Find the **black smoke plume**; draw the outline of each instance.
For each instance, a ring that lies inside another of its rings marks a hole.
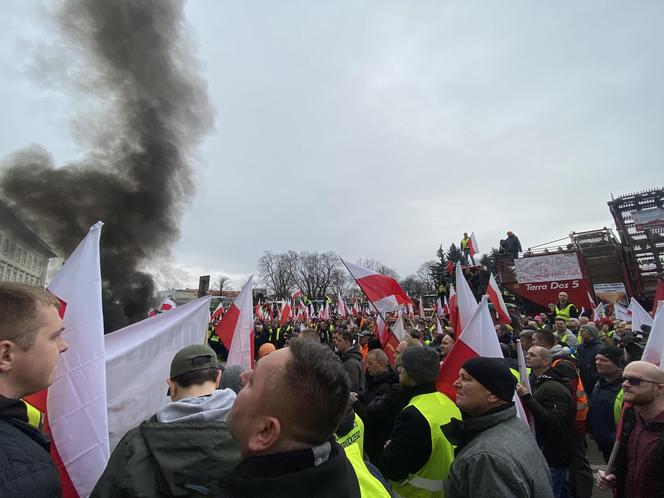
[[[205,83],[196,72],[197,66],[188,42],[182,2],[166,0],[70,0],[62,3],[54,13],[67,47],[85,57],[84,69],[77,77],[96,99],[103,99],[105,110],[94,116],[82,116],[91,126],[86,131],[92,148],[83,161],[56,168],[49,154],[42,147],[34,146],[18,151],[5,160],[0,182],[3,199],[63,256],[68,256],[96,220],[104,221],[101,244],[101,261],[106,332],[145,318],[155,290],[152,277],[140,270],[154,258],[166,255],[179,234],[178,226],[184,202],[193,192],[191,161],[192,150],[212,126],[213,116]]]

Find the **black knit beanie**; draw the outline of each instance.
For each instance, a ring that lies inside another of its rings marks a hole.
[[[618,348],[614,346],[606,346],[599,350],[598,354],[602,355],[618,366],[622,366],[622,362],[621,360],[623,356],[623,352]]]
[[[514,394],[517,382],[515,377],[510,370],[508,363],[502,358],[477,357],[466,361],[462,367],[467,373],[481,384],[494,395],[505,401],[512,401]]]

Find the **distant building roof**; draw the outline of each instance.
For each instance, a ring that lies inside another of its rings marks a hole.
[[[39,249],[50,258],[56,257],[57,255],[50,246],[39,237],[22,222],[4,202],[0,201],[0,219],[14,230],[16,234],[37,249]]]

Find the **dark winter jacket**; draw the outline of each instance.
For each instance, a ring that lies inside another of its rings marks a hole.
[[[350,379],[351,392],[359,393],[364,388],[364,371],[362,355],[358,343],[356,343],[343,353],[340,356],[344,370],[346,371]]]
[[[515,255],[520,252],[522,252],[522,249],[520,241],[516,235],[512,234],[507,236],[507,238],[505,241],[505,252]]]
[[[645,421],[637,414],[634,407],[629,407],[624,410],[620,449],[617,456],[614,471],[618,498],[631,497],[659,497],[664,496],[664,411],[652,420]]]
[[[595,384],[599,379],[600,377],[597,371],[595,360],[596,355],[605,347],[599,338],[594,338],[592,341],[586,342],[585,341],[577,347],[577,358],[581,361],[588,370],[589,375],[588,378],[590,385],[584,384],[588,389],[586,390],[591,391]]]
[[[521,398],[527,409],[532,413],[535,423],[537,441],[550,467],[557,468],[567,468],[574,452],[574,426],[576,411],[576,400],[570,390],[569,381],[553,369],[549,369],[543,374],[532,381],[533,395],[527,394]]]
[[[236,396],[230,389],[216,391],[214,395],[182,400],[167,405],[151,418],[127,433],[113,451],[106,468],[91,494],[91,498],[107,498],[126,497],[139,498],[176,496],[180,497],[199,496],[212,490],[218,479],[230,471],[240,460],[239,449],[228,431],[225,419]]]
[[[587,428],[592,437],[607,461],[613,447],[616,435],[616,421],[614,415],[614,409],[616,397],[621,390],[622,380],[620,377],[611,382],[607,382],[603,377],[598,381],[590,396],[589,403],[589,409],[587,421]]]
[[[360,489],[356,474],[344,451],[332,438],[331,440],[318,447],[281,453],[248,457],[238,464],[231,473],[220,480],[217,488],[209,495],[224,498],[361,498]]]
[[[48,498],[60,496],[60,484],[58,474],[49,454],[49,441],[42,432],[29,425],[25,404],[19,400],[7,398],[0,395],[0,497],[31,497]]]
[[[365,452],[372,462],[377,462],[390,435],[396,419],[398,415],[409,402],[412,396],[408,390],[404,390],[398,383],[392,385],[388,391],[375,397],[366,407],[365,432]]]
[[[514,405],[510,404],[477,417],[464,417],[463,421],[455,419],[442,427],[443,433],[452,444],[457,446],[454,460],[444,484],[444,494],[446,498],[466,498],[495,496],[521,498],[544,498],[553,497],[550,473],[546,461],[525,423],[517,418]]]
[[[389,438],[390,442],[385,448],[375,464],[386,478],[395,481],[401,481],[411,474],[415,474],[425,466],[431,457],[432,449],[432,438],[429,422],[415,406],[407,406],[398,414]],[[414,397],[422,394],[438,392],[434,383],[427,383],[419,386],[405,388],[404,392],[409,396],[406,404]],[[455,413],[459,415],[458,409],[452,404]]]
[[[388,392],[394,384],[398,383],[398,377],[392,367],[388,365],[388,369],[384,372],[375,376],[369,375],[366,376],[366,387],[360,394],[359,398],[363,405],[369,405],[375,398]]]

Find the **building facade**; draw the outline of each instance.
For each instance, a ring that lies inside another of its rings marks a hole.
[[[0,201],[0,281],[15,282],[44,287],[49,261],[56,256],[52,249],[23,223],[4,203]]]

